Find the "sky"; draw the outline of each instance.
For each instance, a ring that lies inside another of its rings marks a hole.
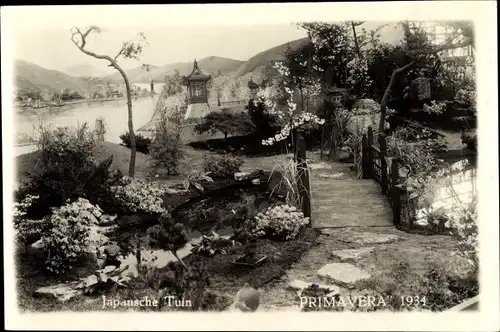
[[[115,55],[118,51],[122,42],[128,40],[138,40],[138,33],[143,32],[148,42],[139,62],[135,60],[123,61],[123,67],[128,68],[138,66],[141,62],[160,66],[171,63],[182,62],[189,62],[209,56],[218,56],[245,61],[256,54],[278,45],[307,36],[306,32],[291,24],[282,24],[278,25],[229,26],[174,26],[168,27],[142,26],[127,28],[108,28],[99,34],[90,35],[88,43],[88,49],[101,54]],[[69,29],[54,27],[32,29],[26,28],[17,29],[14,40],[14,57],[31,62],[49,69],[62,70],[77,64],[88,64],[102,70],[107,68],[107,61],[94,59],[80,52],[70,39],[71,33]]]
[[[123,42],[137,38],[139,32],[143,32],[149,43],[141,57],[141,62],[133,60],[123,60],[120,64],[126,69],[136,67],[143,63],[160,66],[178,62],[189,62],[209,56],[218,56],[245,61],[258,53],[268,49],[306,36],[306,32],[293,22],[314,21],[309,16],[325,21],[325,16],[331,21],[345,20],[358,11],[350,10],[353,5],[342,9],[342,4],[335,5],[335,11],[327,11],[308,5],[307,10],[294,10],[293,3],[288,11],[283,4],[256,4],[224,5],[109,6],[34,6],[12,7],[8,9],[8,15],[2,16],[6,29],[2,33],[13,57],[34,63],[46,68],[62,71],[75,65],[88,64],[102,71],[113,71],[107,65],[107,61],[94,59],[80,52],[70,39],[72,26],[83,28],[90,25],[97,25],[103,29],[102,33],[89,36],[88,49],[97,53],[115,56]],[[372,28],[389,21],[370,21],[366,24]]]

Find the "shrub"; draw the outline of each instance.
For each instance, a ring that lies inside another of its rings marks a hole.
[[[475,273],[477,272],[479,267],[478,246],[478,242],[477,211],[476,204],[474,201],[466,206],[456,206],[454,213],[452,211],[453,218],[451,219],[453,236],[458,240],[457,248],[457,252],[461,257],[465,258],[472,268]]]
[[[224,179],[233,178],[234,174],[235,173],[240,171],[240,167],[243,165],[244,161],[240,158],[229,156],[223,156],[205,155],[203,165],[203,171],[210,174],[212,178],[220,179]]]
[[[177,254],[177,250],[181,249],[188,241],[188,236],[183,225],[179,223],[175,223],[173,219],[169,213],[163,213],[160,217],[159,224],[148,229],[148,234],[152,245],[160,248],[161,249],[170,251],[186,270],[188,268]]]
[[[269,209],[264,213],[259,213],[255,218],[255,227],[251,232],[257,237],[267,236],[274,238],[287,240],[294,239],[303,228],[310,223],[309,218],[304,218],[303,213],[298,211],[295,207],[291,207],[287,205],[281,205]]]
[[[427,272],[422,286],[419,290],[420,295],[426,297],[426,307],[433,311],[443,311],[461,303],[463,301],[477,295],[479,287],[477,275],[471,274],[465,276],[449,275],[437,267]]]
[[[214,134],[218,131],[224,134],[225,139],[229,134],[234,135],[246,135],[253,132],[254,128],[254,125],[251,119],[247,113],[234,114],[229,111],[216,111],[209,113],[205,118],[204,116],[203,121],[195,126],[194,130],[200,134],[207,132]]]
[[[65,205],[59,208],[55,209],[50,219],[52,228],[41,237],[41,247],[46,255],[46,260],[45,265],[48,271],[58,274],[66,272],[72,268],[74,263],[78,261],[83,257],[85,253],[95,253],[96,248],[100,243],[92,243],[96,240],[90,238],[92,226],[96,226],[98,221],[95,215],[99,213],[99,209],[94,206],[86,199],[78,199],[77,201]]]
[[[111,189],[116,199],[127,212],[144,212],[153,214],[166,212],[162,205],[163,205],[163,196],[169,190],[166,186],[153,182],[149,182],[142,180],[123,178],[121,185],[112,187]]]
[[[27,195],[22,202],[18,203],[14,203],[13,220],[16,236],[16,240],[18,241],[26,247],[40,239],[46,230],[50,229],[50,224],[44,219],[40,220],[36,220],[26,219],[27,210],[39,197],[37,196]]]
[[[149,149],[152,141],[150,138],[145,137],[140,134],[135,134],[136,144],[136,149],[137,151],[142,153],[147,154],[149,153]],[[121,139],[123,143],[121,144],[129,148],[131,147],[130,136],[130,132],[123,133],[125,134],[120,135],[120,139]]]
[[[153,140],[149,150],[150,150],[150,154],[153,159],[153,164],[155,168],[164,168],[169,176],[178,174],[178,170],[181,160],[184,158],[185,154],[182,148],[182,143],[180,136],[176,135],[171,123],[167,116],[166,109],[163,109],[160,114],[160,118],[156,125]]]
[[[477,133],[475,132],[467,131],[463,131],[462,130],[461,137],[462,144],[466,145],[467,147],[468,148],[474,151],[477,151]]]
[[[80,197],[89,199],[92,204],[101,204],[110,197],[110,187],[116,184],[121,177],[120,172],[110,169],[112,162],[112,157],[100,162],[95,161],[92,156],[92,152],[95,142],[92,132],[84,125],[75,130],[68,128],[58,128],[54,130],[43,130],[40,136],[39,146],[40,152],[40,160],[43,166],[41,172],[30,174],[30,181],[22,185],[15,193],[16,202],[20,202],[30,195],[39,196],[38,200],[34,202],[27,210],[27,217],[33,219],[39,219],[51,213],[51,208],[61,206],[68,200],[72,201]]]
[[[275,116],[267,112],[265,103],[260,100],[250,100],[247,107],[248,113],[254,125],[253,135],[259,143],[263,139],[274,136],[278,131],[277,120]]]
[[[168,294],[170,296],[174,296],[177,301],[178,299],[191,300],[192,306],[183,310],[194,311],[199,310],[201,306],[205,307],[209,304],[205,298],[205,290],[210,284],[209,276],[206,272],[205,268],[186,269],[181,265],[175,264],[172,262],[167,265],[165,273],[161,274],[160,284],[160,288],[164,294]]]

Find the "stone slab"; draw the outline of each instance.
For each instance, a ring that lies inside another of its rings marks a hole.
[[[375,248],[373,247],[363,247],[365,248],[351,249],[337,250],[333,251],[333,256],[340,259],[342,261],[350,261],[348,260],[356,261],[363,256],[368,254],[372,252]]]
[[[245,172],[236,172],[235,174],[234,172],[234,177],[235,181],[240,181],[246,176],[250,174],[251,173]]]
[[[331,174],[325,173],[321,173],[318,175],[321,179],[322,178],[337,179],[342,177],[346,174],[342,173],[337,173]]]
[[[353,288],[355,283],[359,281],[368,279],[372,276],[369,273],[351,264],[347,263],[330,263],[322,267],[317,273],[318,276],[324,279],[344,287]]]
[[[360,245],[375,244],[382,244],[395,242],[401,240],[401,237],[391,234],[374,233],[366,232],[353,232],[353,233],[343,236],[341,240],[347,243],[355,243]]]
[[[45,297],[59,299],[57,300],[64,302],[78,295],[83,294],[83,290],[75,289],[80,283],[79,281],[74,281],[76,282],[58,284],[56,285],[41,287],[34,291],[34,296]]]

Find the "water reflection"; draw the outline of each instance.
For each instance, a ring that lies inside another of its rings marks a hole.
[[[36,137],[36,128],[41,124],[59,127],[80,125],[86,122],[93,130],[96,120],[101,117],[104,119],[107,129],[105,136],[105,140],[115,143],[120,143],[119,136],[127,130],[128,126],[128,116],[126,99],[110,101],[96,101],[71,105],[67,105],[57,108],[49,107],[36,110],[36,114],[15,114],[15,130],[17,135],[24,134]],[[138,128],[148,122],[151,118],[155,108],[159,95],[135,98],[132,102],[133,106],[133,114],[134,128]],[[24,148],[26,151],[30,148]]]

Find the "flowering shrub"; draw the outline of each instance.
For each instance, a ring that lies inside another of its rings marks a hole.
[[[286,93],[286,107],[279,107],[277,102],[268,99],[264,100],[263,94],[259,94],[256,99],[256,102],[260,102],[265,104],[269,113],[274,115],[277,119],[281,129],[276,135],[262,141],[262,145],[271,145],[277,142],[284,140],[289,136],[292,129],[303,127],[306,123],[312,123],[320,125],[324,123],[324,120],[311,113],[304,110],[297,111],[297,103],[293,101],[295,92],[287,82],[283,80],[284,90]],[[290,69],[281,62],[276,62],[274,67],[283,78],[290,78]],[[319,94],[320,88],[319,82],[316,82],[311,89],[311,95],[315,95]]]
[[[27,195],[22,201],[18,203],[14,203],[13,216],[13,221],[17,240],[26,246],[40,239],[44,231],[48,229],[50,224],[44,219],[40,220],[32,220],[26,218],[28,208],[37,200],[39,199],[39,196]]]
[[[347,68],[348,72],[347,83],[348,88],[356,92],[361,96],[365,95],[373,82],[370,78],[368,74],[368,62],[366,57],[357,55],[347,63]]]
[[[77,261],[82,258],[83,254],[95,252],[95,246],[92,246],[92,242],[90,236],[92,227],[97,225],[97,215],[101,213],[100,209],[92,205],[88,200],[80,198],[76,201],[55,209],[50,219],[52,227],[41,239],[41,247],[47,256],[45,264],[48,271],[59,274],[69,271]]]
[[[167,187],[157,183],[127,178],[122,178],[122,185],[112,187],[112,190],[118,202],[130,212],[144,212],[153,214],[156,213],[162,213],[166,210],[162,207],[163,201],[163,196],[168,191]]]
[[[479,266],[478,249],[478,241],[477,212],[476,205],[473,203],[466,206],[457,207],[452,213],[453,218],[451,219],[452,233],[458,240],[457,247],[457,254],[466,259],[475,272],[477,271]]]
[[[463,104],[469,107],[474,114],[476,114],[476,91],[474,86],[471,86],[471,87],[459,89],[456,94],[454,100],[459,103]]]
[[[287,205],[281,205],[270,208],[264,213],[259,213],[255,218],[255,224],[254,229],[251,230],[252,235],[259,237],[266,236],[271,236],[269,237],[289,240],[294,239],[298,234],[302,228],[309,224],[309,218],[305,218],[302,212],[298,211],[295,207],[291,207]]]
[[[438,115],[442,114],[446,111],[447,105],[445,102],[441,102],[434,100],[433,100],[429,103],[431,104],[424,104],[423,107],[423,111],[426,113],[430,114],[434,114]]]
[[[212,178],[216,178],[223,179],[232,178],[236,172],[239,172],[241,167],[243,163],[242,159],[229,156],[222,156],[218,157],[211,155],[205,155],[203,165],[203,171],[210,174]]]

